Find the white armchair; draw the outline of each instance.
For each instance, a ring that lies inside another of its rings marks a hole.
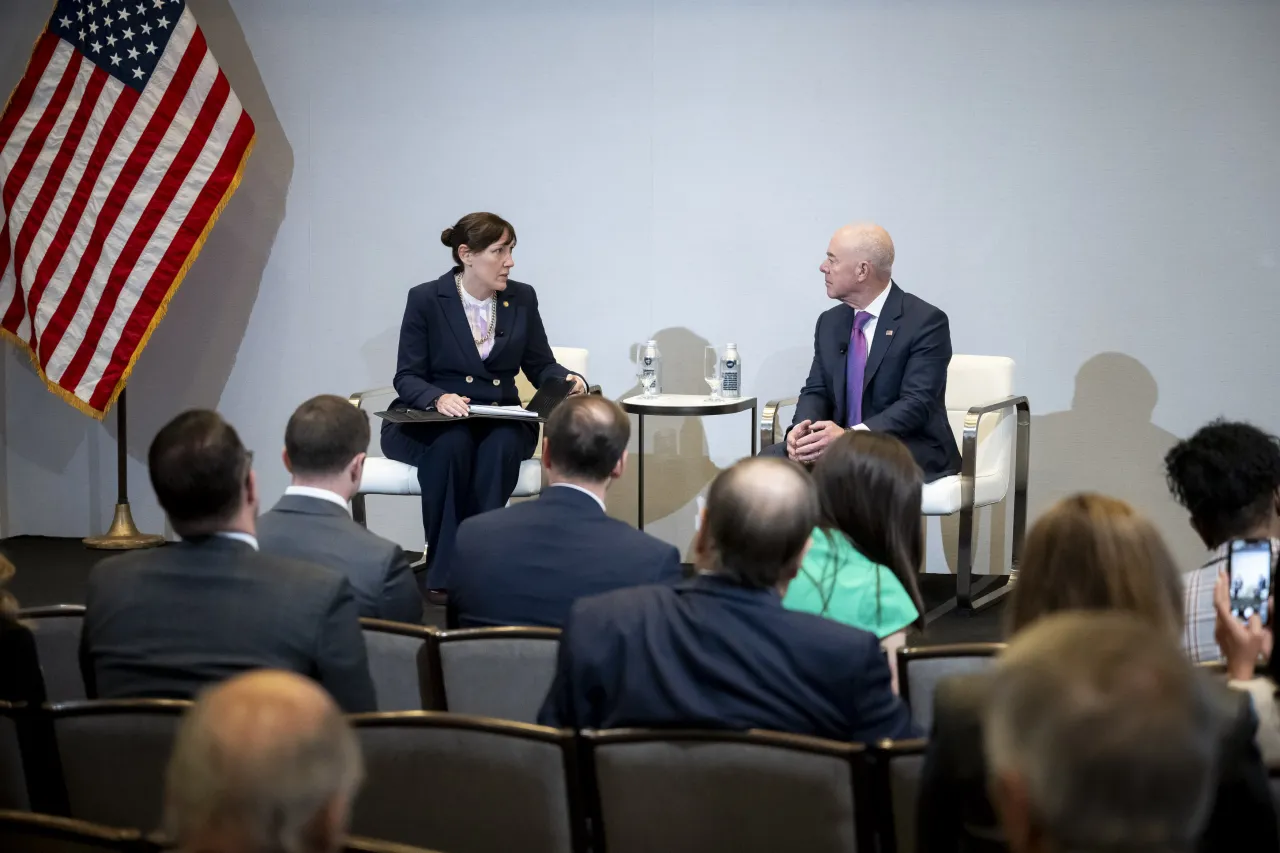
[[[1014,490],[1011,571],[1017,568],[1025,538],[1030,424],[1029,404],[1025,396],[1014,396],[1014,360],[999,356],[954,355],[948,367],[946,401],[949,422],[961,451],[961,472],[924,485],[922,497],[922,516],[959,515],[955,599],[929,613],[930,620],[954,608],[970,613],[992,603],[1008,591],[1009,575],[991,575],[973,583],[973,516],[975,509],[1000,503],[1007,495],[1011,482]],[[761,446],[779,442],[785,431],[780,418],[782,409],[796,405],[796,397],[767,403],[762,414]]]
[[[395,495],[421,495],[416,467],[380,456],[369,456],[366,461],[359,491],[352,501],[353,518],[361,524],[367,524],[366,510],[364,496],[370,494]],[[534,457],[522,463],[516,487],[512,497],[527,497],[539,494],[542,486],[542,473],[539,447]],[[585,348],[552,347],[557,363],[574,372],[587,377],[589,354]],[[376,403],[383,405],[389,404],[396,391],[389,386],[353,393],[348,400],[359,408],[368,410]],[[521,402],[528,403],[535,391],[522,372],[516,380]]]

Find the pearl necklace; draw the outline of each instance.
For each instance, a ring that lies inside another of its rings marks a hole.
[[[496,322],[496,293],[489,298],[489,314],[486,332],[480,337],[475,337],[475,330],[471,323],[468,314],[468,324],[471,329],[474,343],[478,348],[492,338]],[[455,283],[460,300],[464,305],[465,314],[465,300],[463,296],[462,273],[455,273]]]

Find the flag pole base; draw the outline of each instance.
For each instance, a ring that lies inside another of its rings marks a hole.
[[[104,536],[84,538],[83,542],[88,548],[110,550],[131,550],[161,546],[165,542],[164,537],[157,535],[140,533],[132,518],[129,503],[120,503],[116,505],[113,522],[108,532]]]

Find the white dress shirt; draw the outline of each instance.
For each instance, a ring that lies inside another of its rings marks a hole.
[[[344,510],[348,510],[348,502],[340,495],[329,490],[305,486],[291,485],[285,489],[285,495],[294,495],[314,498],[327,501],[342,507]]]
[[[249,545],[256,551],[260,550],[256,536],[240,531],[221,531],[213,534],[218,537],[239,541]]]
[[[573,489],[581,492],[589,496],[600,506],[601,510],[607,512],[605,504],[601,498],[597,495],[585,488],[575,484],[562,482],[550,484],[550,487],[561,487]]]
[[[867,353],[869,357],[875,338],[875,334],[878,324],[878,318],[882,313],[890,291],[892,287],[892,280],[881,292],[863,311],[870,314],[870,318],[863,326],[864,337],[867,345]],[[864,424],[860,423],[850,428],[862,430],[868,429]]]

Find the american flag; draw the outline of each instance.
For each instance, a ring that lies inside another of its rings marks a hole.
[[[101,419],[122,390],[134,364],[238,182],[255,138],[255,128],[216,62],[185,0],[59,0],[0,119],[0,332],[26,350],[50,389],[80,410]]]

